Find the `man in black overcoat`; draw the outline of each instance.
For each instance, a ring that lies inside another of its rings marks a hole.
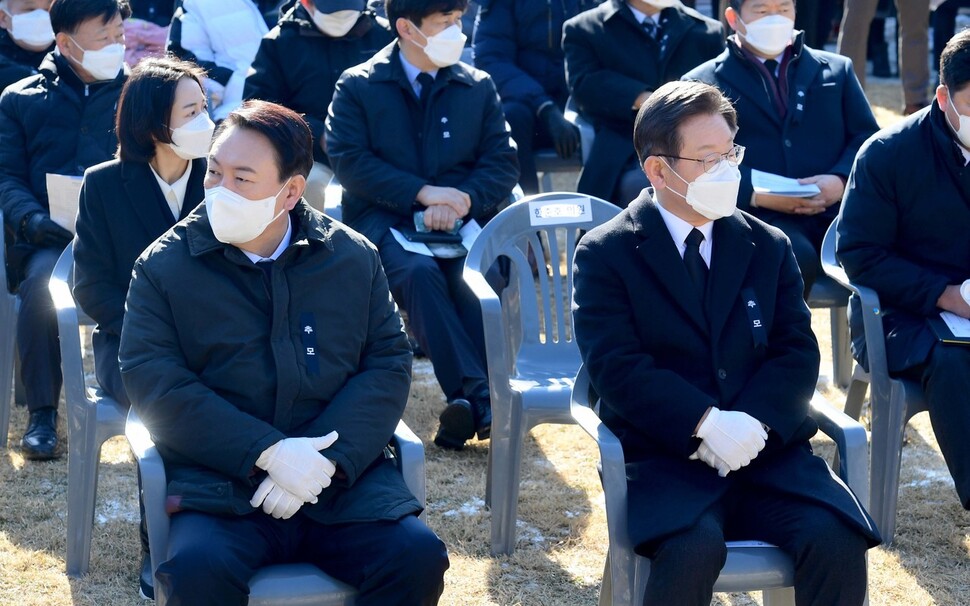
[[[637,553],[653,559],[644,604],[707,605],[726,556],[725,540],[759,540],[775,544],[794,558],[797,604],[863,604],[866,588],[865,550],[880,541],[877,529],[852,492],[812,452],[809,440],[818,429],[808,412],[818,373],[819,353],[802,293],[802,283],[789,241],[782,232],[735,208],[743,149],[735,144],[736,114],[729,101],[715,88],[701,82],[678,82],[661,86],[639,110],[633,141],[653,189],[647,189],[614,219],[586,234],[576,251],[574,309],[576,338],[593,385],[602,398],[601,418],[622,442],[627,464],[630,534]]]

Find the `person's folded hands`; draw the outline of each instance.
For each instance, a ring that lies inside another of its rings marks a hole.
[[[283,489],[305,502],[315,498],[323,489],[329,486],[336,469],[334,463],[319,452],[328,448],[338,439],[338,432],[334,431],[326,436],[318,437],[284,438],[262,452],[256,462],[256,466],[268,472],[270,478]]]

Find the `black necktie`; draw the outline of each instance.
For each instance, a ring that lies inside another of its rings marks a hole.
[[[417,77],[417,82],[421,85],[421,89],[419,97],[420,104],[422,108],[426,107],[430,98],[430,96],[434,81],[434,77],[432,75],[422,71]]]
[[[659,40],[659,25],[651,17],[647,17],[643,20],[642,25],[645,31],[651,38],[655,40]]]
[[[704,235],[699,230],[695,228],[689,234],[685,240],[686,248],[684,255],[684,262],[688,273],[702,299],[706,288],[708,272],[708,268],[700,252],[700,245],[704,239]]]
[[[778,61],[773,59],[769,59],[764,62],[765,67],[771,76],[773,80],[777,82],[778,78],[778,69],[779,65]]]
[[[264,281],[267,286],[271,292],[271,274],[274,261],[273,259],[264,259],[259,261],[255,264],[263,273]]]

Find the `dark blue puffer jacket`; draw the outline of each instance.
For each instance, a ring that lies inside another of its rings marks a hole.
[[[494,81],[503,102],[516,101],[523,103],[535,111],[546,101],[552,100],[562,107],[568,95],[564,69],[564,59],[561,42],[564,21],[599,4],[599,0],[482,0],[475,28],[473,44],[475,66],[489,73]]]

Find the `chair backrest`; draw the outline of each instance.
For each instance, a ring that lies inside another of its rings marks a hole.
[[[494,366],[514,376],[516,364],[523,363],[546,367],[561,367],[564,360],[573,368],[579,368],[579,352],[574,339],[570,309],[573,284],[572,260],[576,244],[583,233],[617,215],[621,210],[608,202],[587,196],[568,193],[549,193],[526,197],[503,210],[485,226],[466,257],[464,278],[482,304],[490,372]],[[509,284],[500,298],[484,276],[497,264],[508,271]]]
[[[2,210],[0,210],[0,448],[6,447],[10,413],[13,399],[12,393],[13,389],[16,363],[14,356],[17,313],[19,305],[17,296],[9,291],[6,270],[6,227]]]

